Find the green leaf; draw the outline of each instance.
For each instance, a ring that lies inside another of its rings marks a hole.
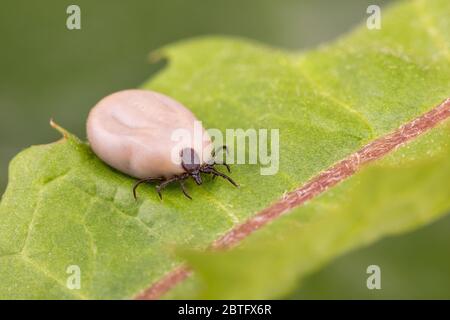
[[[363,27],[332,45],[302,54],[277,50],[249,41],[226,38],[204,38],[182,42],[163,48],[158,54],[169,59],[168,67],[143,86],[168,94],[192,109],[208,128],[280,129],[280,171],[274,176],[261,176],[257,165],[234,165],[232,177],[241,184],[239,190],[222,181],[208,182],[200,187],[187,184],[194,201],[185,200],[177,186],[168,187],[161,202],[150,185],[139,190],[139,201],[135,202],[131,194],[133,179],[113,170],[100,161],[83,142],[66,132],[63,140],[49,145],[32,147],[22,152],[11,162],[9,183],[0,205],[0,298],[132,298],[184,261],[175,255],[174,249],[180,247],[203,250],[221,235],[327,168],[377,138],[386,134],[434,107],[450,95],[450,86],[448,0],[404,2],[383,14],[382,29],[370,31]],[[192,280],[178,290],[185,296],[201,288],[201,297],[232,297],[241,289],[241,297],[273,297],[286,292],[292,279],[297,279],[342,252],[377,239],[389,232],[399,232],[425,224],[450,208],[448,198],[448,164],[446,160],[448,129],[436,129],[375,167],[364,169],[361,173],[250,237],[239,250],[223,254],[205,254],[189,254],[185,256],[200,272],[203,283]],[[66,287],[69,265],[78,265],[81,270],[81,289],[71,290]],[[392,215],[393,199],[401,199],[404,204]],[[370,196],[371,186],[378,192],[376,199]],[[355,191],[355,181],[359,181],[361,192]]]

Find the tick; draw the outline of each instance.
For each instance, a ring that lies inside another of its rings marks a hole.
[[[132,89],[116,92],[104,98],[95,105],[90,112],[87,121],[87,135],[91,148],[97,156],[110,166],[120,171],[138,179],[132,189],[134,198],[136,199],[136,189],[141,183],[159,182],[155,189],[162,200],[161,190],[171,183],[178,182],[184,195],[192,200],[185,187],[185,179],[192,178],[198,186],[204,183],[200,174],[211,174],[213,179],[218,176],[227,180],[236,187],[239,187],[229,176],[217,170],[215,165],[224,165],[230,173],[230,166],[224,162],[216,162],[215,157],[218,149],[214,150],[212,142],[206,130],[201,126],[201,135],[193,133],[195,122],[200,123],[191,111],[175,100],[163,94],[147,90]],[[185,142],[173,141],[173,131],[183,129],[191,139],[185,139]],[[179,158],[174,161],[174,155]],[[227,149],[224,145],[220,149]]]

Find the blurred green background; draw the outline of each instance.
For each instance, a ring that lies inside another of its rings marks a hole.
[[[367,17],[366,9],[369,4],[378,4],[384,7],[391,1],[343,0],[337,1],[297,0],[194,0],[122,1],[116,0],[48,1],[2,0],[0,11],[0,193],[6,188],[8,163],[20,150],[34,144],[47,143],[59,138],[58,134],[48,126],[51,117],[64,127],[85,139],[85,119],[90,108],[101,98],[110,93],[121,89],[137,87],[160,68],[163,64],[149,65],[147,56],[149,52],[171,42],[200,35],[221,34],[246,37],[282,48],[304,50],[333,39],[350,30]],[[372,246],[344,256],[306,280],[302,289],[294,293],[292,298],[450,298],[450,258],[448,254],[450,217],[416,232],[400,237],[386,239]],[[366,267],[370,264],[378,264],[382,269],[382,290],[370,291],[365,287]],[[82,30],[66,30],[66,7],[75,3],[81,7]]]

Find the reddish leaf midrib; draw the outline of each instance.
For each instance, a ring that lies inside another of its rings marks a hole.
[[[433,128],[450,117],[450,97],[435,108],[402,126],[393,132],[377,139],[368,144],[361,149],[311,179],[306,183],[264,209],[243,223],[233,228],[224,235],[213,242],[211,248],[215,250],[226,250],[236,245],[255,231],[296,207],[315,197],[349,177],[359,170],[363,165],[381,158],[401,146]],[[158,299],[168,291],[191,275],[192,271],[188,266],[183,265],[171,271],[137,296],[136,299]]]

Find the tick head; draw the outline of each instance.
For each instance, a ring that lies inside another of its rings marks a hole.
[[[201,169],[200,159],[196,153],[192,148],[185,148],[180,151],[181,161],[182,167],[189,173],[196,183],[197,185],[201,185],[202,184],[202,180],[200,174],[200,167]]]
[[[200,159],[194,149],[190,148],[185,148],[181,150],[180,154],[181,160],[181,164],[184,170],[192,175],[194,175],[194,174],[199,176],[200,163]],[[200,183],[201,183],[201,179],[199,178],[200,179]],[[196,178],[196,182],[198,183]]]

